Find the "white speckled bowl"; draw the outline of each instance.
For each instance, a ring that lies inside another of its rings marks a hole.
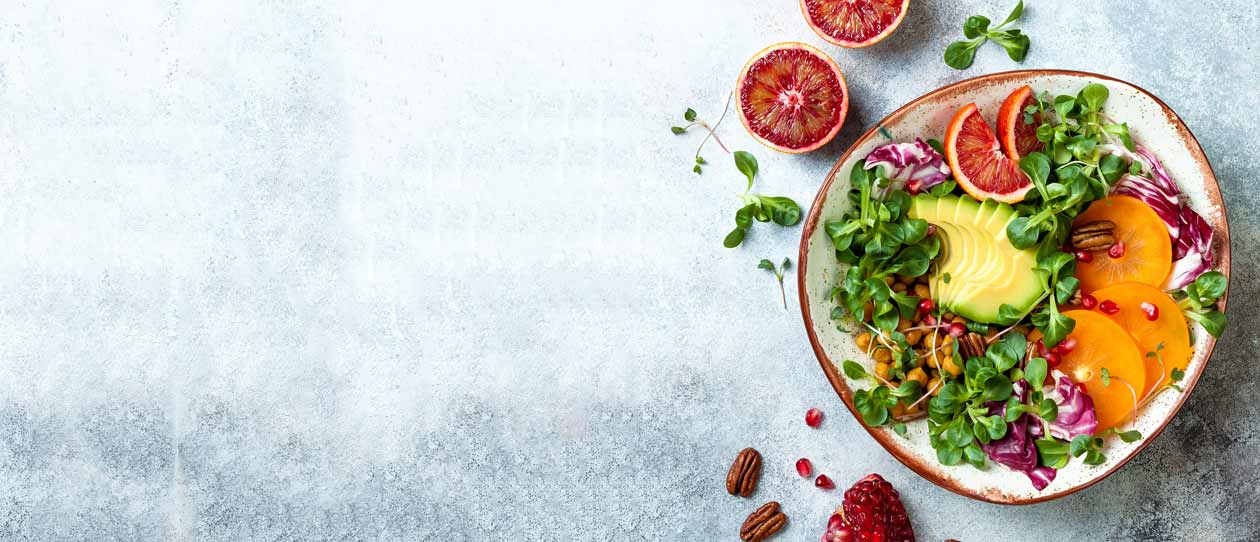
[[[1050,69],[998,73],[970,79],[935,90],[901,107],[861,136],[836,163],[819,191],[805,223],[799,257],[798,288],[805,325],[814,350],[828,379],[858,422],[862,423],[852,404],[852,390],[871,384],[845,379],[838,365],[845,359],[857,360],[872,371],[874,363],[857,348],[851,335],[839,330],[831,318],[830,293],[843,269],[822,226],[828,220],[840,217],[849,204],[845,194],[850,189],[847,173],[856,161],[887,140],[877,130],[882,125],[899,141],[943,136],[951,116],[967,102],[975,102],[992,125],[1002,99],[1012,90],[1027,83],[1037,92],[1074,94],[1088,82],[1100,82],[1111,90],[1106,109],[1112,117],[1127,123],[1134,138],[1155,153],[1184,193],[1183,199],[1215,227],[1214,251],[1218,269],[1228,276],[1230,272],[1229,229],[1219,187],[1207,159],[1197,141],[1176,114],[1155,96],[1129,83],[1101,75]],[[1092,485],[1119,469],[1154,439],[1171,420],[1199,381],[1216,341],[1196,325],[1194,343],[1195,352],[1183,381],[1185,393],[1166,392],[1142,410],[1133,424],[1146,438],[1129,445],[1109,438],[1104,465],[1089,467],[1074,459],[1044,491],[1035,490],[1024,474],[991,464],[983,472],[968,465],[949,467],[939,464],[928,441],[926,421],[910,422],[908,438],[899,437],[888,428],[867,428],[876,441],[910,469],[948,490],[976,499],[1003,504],[1028,504],[1058,498]]]

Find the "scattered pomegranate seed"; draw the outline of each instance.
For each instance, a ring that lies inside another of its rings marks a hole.
[[[1107,251],[1108,255],[1112,258],[1120,258],[1124,256],[1125,252],[1125,247],[1122,241],[1118,241],[1110,247]]]
[[[917,311],[922,314],[931,312],[935,307],[934,303],[930,298],[925,298],[920,301],[917,307]]]
[[[824,474],[820,474],[815,480],[815,486],[826,490],[830,490],[835,488],[835,486],[831,479]]]
[[[928,314],[923,318],[927,325],[933,326],[937,324],[937,318],[932,314]]]
[[[871,474],[861,480],[851,488],[845,492],[843,506],[843,518],[856,532],[856,539],[865,542],[913,542],[916,537],[898,493],[890,484],[877,474]]]
[[[1053,349],[1056,354],[1065,355],[1074,350],[1078,343],[1076,338],[1072,337],[1068,337],[1062,341]]]
[[[1090,294],[1083,294],[1081,300],[1081,304],[1083,308],[1088,309],[1092,309],[1097,306],[1098,302],[1097,298]]]
[[[927,235],[930,236],[935,235],[937,229],[936,225],[932,224],[929,224],[927,228]]]
[[[1045,353],[1043,357],[1046,361],[1048,367],[1053,368],[1057,366],[1061,361],[1060,355],[1054,351],[1050,351]]]
[[[812,473],[812,463],[806,458],[800,458],[796,463],[796,469],[799,475],[804,478],[808,478]]]
[[[1120,308],[1118,304],[1112,300],[1103,300],[1099,305],[1099,309],[1104,313],[1109,315],[1113,315],[1119,312]]]
[[[1149,302],[1144,301],[1140,304],[1140,308],[1145,315],[1148,321],[1156,321],[1159,317],[1159,310],[1157,306]]]
[[[1076,261],[1083,263],[1088,263],[1093,261],[1093,256],[1091,252],[1083,250],[1079,250],[1074,253]]]
[[[948,331],[949,335],[954,337],[959,338],[966,334],[967,329],[964,323],[958,322],[954,322],[949,325]]]
[[[820,425],[823,415],[822,411],[816,408],[811,408],[807,413],[805,418],[806,424],[813,428],[817,428]]]

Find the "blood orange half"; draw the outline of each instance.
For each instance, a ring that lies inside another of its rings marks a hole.
[[[818,49],[803,43],[788,42],[771,46],[758,53],[745,66],[737,84],[737,109],[746,128],[759,142],[773,149],[789,153],[804,153],[817,149],[832,140],[840,130],[848,111],[848,93],[844,76],[834,62]]]
[[[1026,123],[1024,117],[1024,109],[1037,102],[1030,86],[1024,86],[1017,89],[1006,98],[999,111],[997,122],[997,129],[1007,156],[1018,164],[1021,157],[1043,148],[1043,143],[1036,138],[1036,131],[1037,125],[1035,119],[1033,123]]]
[[[1010,203],[1021,201],[1032,187],[1031,181],[1003,151],[993,131],[985,121],[974,103],[970,103],[959,110],[950,122],[944,142],[945,156],[958,183],[968,194],[980,201],[990,199]]]
[[[881,41],[895,30],[904,18],[908,9],[910,0],[800,0],[801,9],[810,27],[824,39],[834,44],[851,48],[865,47]]]

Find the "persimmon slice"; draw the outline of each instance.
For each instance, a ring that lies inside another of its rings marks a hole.
[[[1146,378],[1143,357],[1136,343],[1123,328],[1108,318],[1096,312],[1084,310],[1072,310],[1062,313],[1075,321],[1074,331],[1068,336],[1076,340],[1076,346],[1068,353],[1062,356],[1057,368],[1078,384],[1082,384],[1094,403],[1099,424],[1097,430],[1101,431],[1121,424],[1131,415],[1142,397],[1142,391]],[[1103,368],[1107,369],[1108,383],[1104,384]]]
[[[1100,220],[1112,221],[1115,225],[1113,234],[1120,249],[1113,251],[1096,251],[1091,261],[1078,263],[1076,276],[1080,281],[1081,290],[1086,293],[1120,282],[1137,282],[1159,287],[1164,284],[1171,268],[1172,250],[1167,228],[1162,220],[1148,205],[1133,197],[1113,195],[1095,202],[1073,222],[1074,227]]]
[[[1185,370],[1192,356],[1188,325],[1177,303],[1159,288],[1140,283],[1128,282],[1109,286],[1096,290],[1093,294],[1099,301],[1110,300],[1117,304],[1118,312],[1111,314],[1099,313],[1120,325],[1133,338],[1144,357],[1146,378],[1143,395],[1149,394],[1154,388],[1168,382],[1173,368]],[[1143,302],[1155,305],[1157,318],[1151,321],[1142,309]],[[1149,354],[1158,350],[1158,357]]]

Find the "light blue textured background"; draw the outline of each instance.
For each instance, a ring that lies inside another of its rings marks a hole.
[[[779,541],[813,541],[840,498],[796,477],[792,462],[805,455],[844,488],[868,472],[881,472],[901,490],[921,540],[1256,540],[1260,529],[1260,410],[1255,399],[1258,243],[1256,142],[1259,23],[1253,2],[1032,2],[1022,23],[1034,44],[1022,66],[988,45],[966,73],[946,68],[939,56],[968,14],[1003,17],[1011,2],[916,2],[893,37],[865,50],[842,50],[815,37],[791,0],[594,2],[42,1],[0,1],[0,466],[0,540],[734,540],[743,516],[764,500],[781,500],[792,521]],[[845,69],[854,103],[837,141],[806,157],[785,156],[758,147],[733,120],[720,129],[729,146],[754,151],[761,161],[760,189],[809,203],[830,165],[860,132],[907,100],[964,77],[1021,67],[1088,69],[1132,81],[1164,98],[1198,135],[1220,179],[1233,221],[1232,325],[1197,390],[1164,435],[1120,473],[1089,490],[1051,503],[1015,508],[975,503],[922,481],[878,448],[843,409],[808,347],[789,276],[789,311],[757,260],[795,255],[800,231],[758,224],[741,249],[722,249],[743,180],[715,146],[705,149],[713,164],[700,178],[688,172],[698,134],[670,135],[687,105],[714,118],[746,58],[766,45],[788,39],[818,44]],[[725,496],[722,477],[735,452],[750,444],[765,453],[765,477],[753,501]],[[805,428],[801,416],[813,405],[828,413],[819,430]]]

